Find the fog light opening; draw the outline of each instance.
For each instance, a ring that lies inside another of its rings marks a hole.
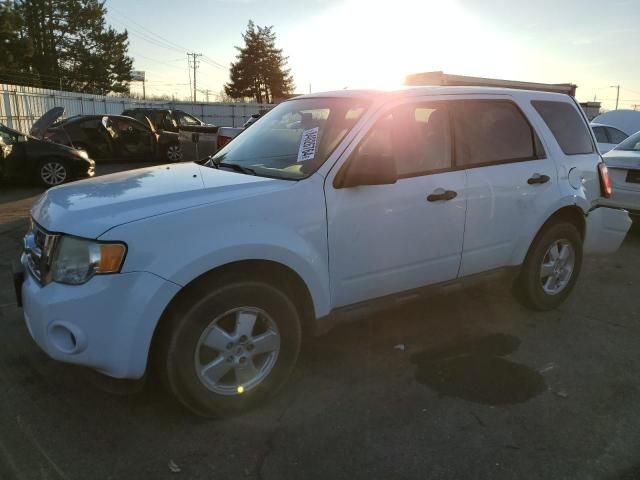
[[[54,325],[50,332],[50,338],[55,347],[61,351],[68,354],[76,353],[78,349],[78,340],[75,334],[70,330],[64,326],[60,325]]]

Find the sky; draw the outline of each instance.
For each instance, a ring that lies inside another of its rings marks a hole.
[[[289,58],[297,94],[347,88],[391,88],[401,85],[406,74],[440,70],[446,73],[527,81],[578,84],[577,97],[580,101],[597,99],[607,111],[615,108],[616,85],[620,85],[619,109],[640,107],[640,0],[510,0],[181,0],[107,0],[107,22],[118,30],[128,29],[130,41],[129,53],[134,59],[134,69],[146,71],[147,94],[167,94],[181,99],[190,96],[193,72],[187,66],[187,52],[201,53],[197,76],[198,99],[217,100],[228,78],[228,67],[238,53],[233,46],[243,45],[241,36],[249,19],[260,25],[273,25],[278,45]],[[132,90],[141,92],[141,86],[134,84]]]

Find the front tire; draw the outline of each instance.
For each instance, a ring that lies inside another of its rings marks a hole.
[[[300,318],[293,303],[283,292],[267,284],[257,281],[234,281],[202,294],[203,290],[194,291],[180,300],[172,309],[161,346],[160,363],[168,388],[182,404],[198,415],[213,417],[239,412],[250,408],[274,394],[289,376],[297,360],[301,343]]]
[[[516,284],[516,291],[518,299],[526,306],[535,310],[544,311],[554,309],[564,302],[574,288],[581,269],[582,261],[582,238],[575,226],[568,223],[555,223],[547,227],[537,236],[529,250]]]
[[[69,170],[67,164],[63,160],[57,159],[47,159],[39,163],[37,170],[37,177],[36,179],[42,186],[49,187],[60,185],[69,179]]]

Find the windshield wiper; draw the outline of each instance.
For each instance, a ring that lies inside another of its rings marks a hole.
[[[212,162],[215,167],[219,169],[219,168],[224,167],[229,168],[240,173],[252,175],[256,175],[256,171],[250,168],[242,166],[238,164],[233,163],[219,162]]]

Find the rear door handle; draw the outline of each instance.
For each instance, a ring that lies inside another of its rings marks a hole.
[[[537,173],[530,177],[527,181],[527,183],[531,185],[538,184],[542,184],[547,183],[550,179],[550,177],[546,175],[541,175]]]
[[[431,202],[442,201],[447,201],[456,198],[457,192],[450,190],[437,189],[434,192],[427,196],[427,201]]]

